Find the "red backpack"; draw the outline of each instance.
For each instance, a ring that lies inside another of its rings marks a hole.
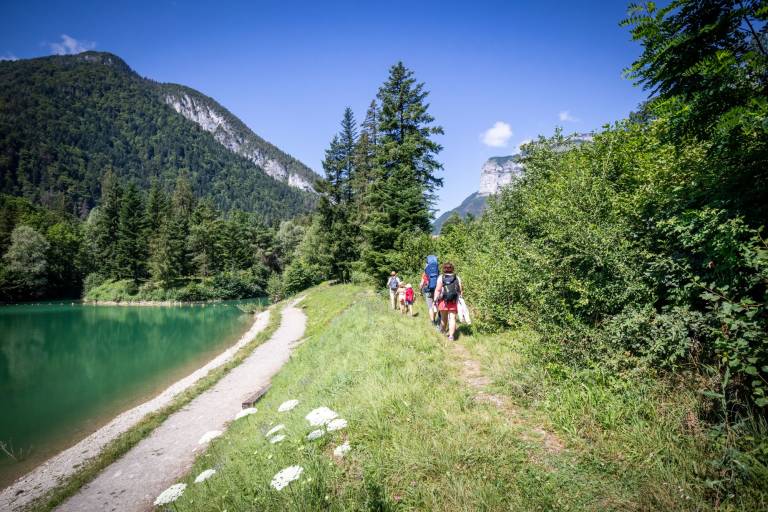
[[[405,300],[410,302],[414,300],[414,292],[413,288],[407,288],[405,294]]]

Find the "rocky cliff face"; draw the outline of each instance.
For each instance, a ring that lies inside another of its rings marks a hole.
[[[502,188],[522,176],[523,170],[519,155],[513,155],[504,157],[493,157],[486,161],[481,169],[479,194],[485,196],[496,194]]]
[[[225,109],[208,98],[177,87],[164,92],[163,100],[180,114],[196,123],[203,129],[211,133],[217,141],[230,150],[246,158],[261,168],[270,176],[289,185],[303,190],[312,191],[314,181],[316,177],[313,172],[288,155],[282,154],[276,148],[257,136],[241,122]]]

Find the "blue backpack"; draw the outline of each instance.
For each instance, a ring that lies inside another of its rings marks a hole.
[[[429,292],[433,292],[435,290],[439,273],[438,261],[436,255],[428,255],[427,258],[427,264],[425,270],[425,272],[429,279],[427,287],[426,287]]]

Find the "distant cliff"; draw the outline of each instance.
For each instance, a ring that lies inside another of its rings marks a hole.
[[[496,194],[503,187],[508,185],[522,176],[523,168],[520,154],[515,155],[489,158],[484,164],[481,169],[480,184],[478,192],[481,196],[486,196]]]

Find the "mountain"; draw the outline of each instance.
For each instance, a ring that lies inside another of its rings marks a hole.
[[[458,214],[461,218],[465,218],[469,214],[478,217],[485,211],[488,196],[497,194],[502,188],[511,184],[516,180],[522,177],[524,172],[523,153],[506,156],[491,157],[484,163],[481,169],[479,191],[471,194],[457,207],[444,213],[433,222],[433,234],[439,234],[444,222],[454,214]],[[592,140],[592,134],[581,134],[577,133],[569,136],[556,144],[551,145],[550,149],[556,152],[567,151],[578,147]]]
[[[318,176],[300,162],[256,135],[241,121],[215,101],[192,89],[174,84],[161,84],[139,76],[120,57],[104,52],[86,52],[76,55],[0,62],[0,192],[24,197],[36,203],[83,216],[96,204],[100,194],[100,180],[106,169],[111,168],[120,176],[146,189],[155,177],[169,191],[181,172],[188,176],[198,197],[209,197],[222,210],[239,209],[261,213],[269,223],[312,210],[316,201],[315,194],[307,191]]]
[[[160,89],[167,104],[186,118],[193,121],[206,131],[212,133],[215,139],[230,150],[248,159],[278,181],[286,182],[290,185],[308,191],[312,191],[314,183],[320,177],[307,166],[258,136],[239,119],[211,98],[193,89],[178,84],[161,84]]]

